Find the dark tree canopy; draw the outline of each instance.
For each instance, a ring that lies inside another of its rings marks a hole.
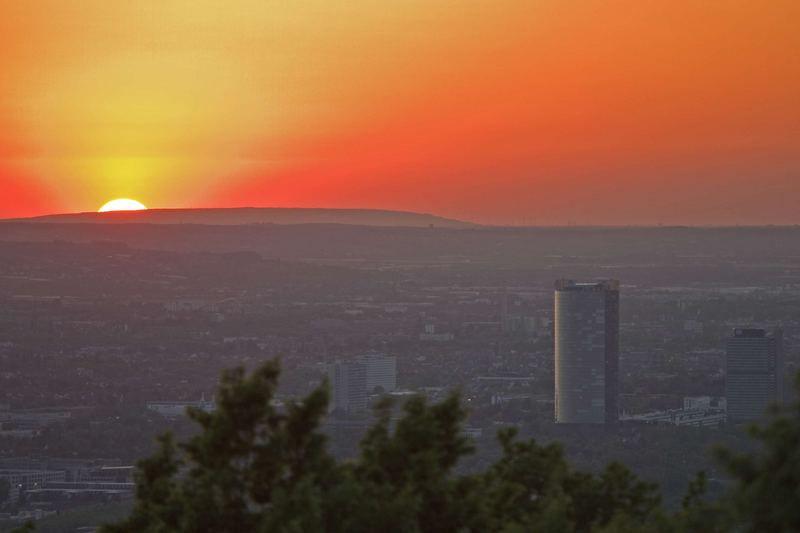
[[[731,495],[731,508],[745,532],[800,532],[800,400],[790,406],[782,408],[775,406],[771,409],[771,422],[764,426],[754,426],[750,428],[751,435],[763,445],[758,452],[750,454],[737,454],[725,449],[718,450],[717,456],[738,484]],[[795,388],[800,393],[800,372],[795,380]]]
[[[202,431],[186,442],[177,444],[169,434],[161,438],[160,451],[138,464],[136,506],[124,522],[103,527],[106,533],[159,532],[404,532],[639,532],[724,531],[743,526],[749,531],[800,531],[800,406],[778,413],[771,425],[754,433],[765,445],[757,455],[739,456],[721,451],[721,458],[739,484],[730,497],[718,502],[705,502],[703,474],[690,484],[682,510],[671,514],[662,507],[657,486],[639,480],[624,466],[614,462],[598,475],[577,471],[568,464],[560,445],[517,440],[515,429],[502,430],[498,435],[503,451],[501,458],[483,472],[459,475],[455,469],[459,459],[473,450],[461,429],[466,414],[456,394],[435,405],[418,396],[405,403],[400,420],[392,420],[392,404],[386,399],[376,408],[376,422],[362,441],[360,454],[353,461],[337,462],[328,452],[320,424],[327,410],[328,397],[325,385],[280,411],[271,404],[280,371],[276,362],[270,362],[248,375],[240,368],[223,374],[216,412],[190,411]]]

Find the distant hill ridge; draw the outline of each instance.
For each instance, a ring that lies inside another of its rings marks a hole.
[[[92,224],[119,223],[233,225],[262,224],[340,224],[387,227],[428,227],[463,228],[475,226],[469,223],[428,214],[400,211],[365,209],[290,208],[195,208],[191,209],[151,209],[143,211],[127,211],[100,213],[92,212],[48,215],[23,219],[14,219],[18,221],[50,223],[88,223]]]

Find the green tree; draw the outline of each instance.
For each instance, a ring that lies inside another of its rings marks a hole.
[[[761,443],[760,450],[747,454],[738,454],[726,449],[718,450],[718,457],[737,484],[730,497],[732,510],[743,531],[754,532],[790,532],[800,531],[800,400],[791,405],[782,407],[772,406],[770,423],[763,426],[752,426],[749,431],[753,437]],[[800,372],[796,378],[796,390],[800,393]]]
[[[561,446],[557,444],[539,445],[533,440],[525,442],[515,440],[516,428],[499,432],[499,439],[503,449],[503,456],[483,476],[483,482],[479,485],[489,506],[488,512],[489,530],[499,531],[511,528],[517,530],[576,532],[600,530],[610,525],[615,518],[622,514],[631,525],[644,526],[654,521],[662,511],[657,486],[639,481],[623,464],[611,463],[599,477],[572,469],[565,458]]]
[[[610,464],[599,476],[571,469],[559,445],[517,440],[515,429],[499,432],[503,456],[487,470],[472,474],[457,473],[456,465],[473,448],[462,432],[465,413],[457,394],[435,405],[418,396],[403,404],[400,418],[394,421],[391,401],[383,400],[376,409],[376,421],[362,442],[359,456],[352,461],[336,462],[329,454],[319,425],[327,410],[326,385],[280,411],[272,403],[279,373],[278,364],[271,361],[249,375],[240,369],[225,372],[220,386],[217,411],[210,413],[194,410],[189,414],[200,426],[200,433],[181,444],[168,435],[161,437],[159,451],[138,464],[136,505],[126,521],[103,527],[107,533],[146,532],[351,532],[411,533],[501,531],[603,532],[690,531],[693,524],[702,525],[702,478],[695,483],[682,511],[671,516],[662,509],[656,486],[640,481],[621,464]]]
[[[218,409],[214,414],[192,409],[189,414],[201,427],[200,433],[183,444],[176,444],[169,435],[162,437],[159,452],[140,463],[137,476],[136,506],[127,521],[104,528],[115,532],[198,531],[234,532],[249,531],[313,531],[322,528],[321,495],[331,487],[337,472],[336,464],[326,452],[324,436],[319,430],[319,421],[326,411],[327,395],[324,388],[316,390],[301,402],[289,404],[285,413],[279,412],[271,403],[279,374],[278,365],[271,361],[247,377],[242,369],[224,372],[218,395]]]

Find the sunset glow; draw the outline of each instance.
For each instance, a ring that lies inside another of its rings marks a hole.
[[[124,2],[100,0],[37,0],[2,4],[0,20],[0,217],[92,210],[112,196],[142,198],[164,207],[243,206],[370,207],[421,211],[480,222],[519,224],[705,224],[800,223],[800,66],[800,3],[792,0],[710,2],[505,0],[375,0],[285,2],[192,0]]]

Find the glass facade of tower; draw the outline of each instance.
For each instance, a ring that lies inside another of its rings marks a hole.
[[[332,411],[337,411],[341,413],[356,413],[365,411],[367,404],[367,368],[365,364],[358,362],[353,361],[349,362],[337,362],[328,366],[328,376],[332,391],[332,401],[330,407]]]
[[[395,391],[397,380],[397,365],[395,357],[381,354],[366,354],[358,357],[356,361],[365,365],[366,369],[366,391],[370,394],[376,392],[387,393]]]
[[[617,421],[617,411],[619,340],[619,281],[607,281],[586,283],[560,279],[556,284],[555,299],[555,419],[557,423],[609,424]]]
[[[734,330],[733,336],[728,339],[726,354],[726,392],[727,420],[732,423],[755,421],[764,418],[771,403],[781,401],[782,336],[781,329],[770,332],[763,329],[739,329]]]

